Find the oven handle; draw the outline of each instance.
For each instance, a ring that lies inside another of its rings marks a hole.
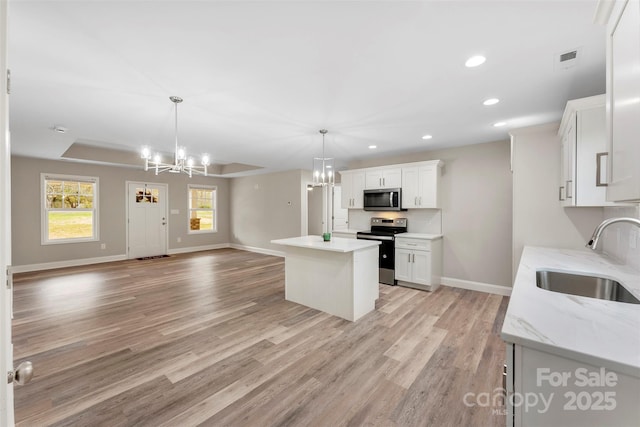
[[[394,240],[394,237],[388,236],[363,236],[357,235],[357,239],[371,240],[384,241],[390,241]]]

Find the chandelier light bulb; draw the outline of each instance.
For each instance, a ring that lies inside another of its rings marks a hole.
[[[210,165],[210,159],[209,154],[205,153],[203,155],[202,153],[201,160],[202,158],[201,162],[203,166],[207,166]]]
[[[143,146],[141,150],[141,158],[146,160],[151,159],[151,151],[149,147],[147,146]]]
[[[154,156],[153,161],[155,163],[161,163],[162,159],[160,154],[158,153],[157,152]]]

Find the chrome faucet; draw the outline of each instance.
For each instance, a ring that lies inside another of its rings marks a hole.
[[[601,234],[605,228],[612,224],[620,222],[625,222],[629,223],[634,224],[640,228],[640,219],[632,218],[627,218],[623,217],[621,218],[613,218],[605,220],[601,224],[597,226],[589,242],[587,243],[586,247],[590,248],[593,250],[595,250],[599,239]]]

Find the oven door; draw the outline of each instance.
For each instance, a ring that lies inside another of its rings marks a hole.
[[[385,284],[396,285],[394,267],[395,269],[395,246],[394,237],[390,236],[370,235],[357,233],[357,239],[374,240],[380,241],[379,250],[379,282]]]

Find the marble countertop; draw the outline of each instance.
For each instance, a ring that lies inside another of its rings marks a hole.
[[[356,251],[380,245],[380,241],[362,240],[348,238],[332,237],[329,242],[324,242],[322,236],[315,236],[305,236],[276,240],[272,240],[271,243],[281,245],[295,247],[318,250],[337,252],[343,252],[343,253]]]
[[[434,240],[442,238],[444,236],[441,234],[436,234],[418,233],[414,233],[408,232],[406,233],[400,233],[396,235],[396,238],[400,237],[407,238],[423,239],[430,240]]]
[[[589,251],[533,247],[525,247],[517,273],[502,329],[501,337],[506,341],[603,367],[640,378],[640,305],[565,294],[538,288],[536,284],[536,271],[544,269],[599,276],[616,280],[640,300],[640,272],[605,256]]]

